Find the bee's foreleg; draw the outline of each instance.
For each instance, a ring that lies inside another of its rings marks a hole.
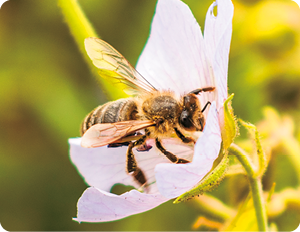
[[[134,147],[140,145],[144,143],[147,137],[145,134],[143,137],[139,139],[134,142],[130,142],[129,146],[128,147],[126,157],[126,164],[127,172],[132,174],[137,181],[142,185],[143,185],[146,183],[146,179],[144,174],[141,169],[137,166],[137,163],[135,159],[134,154],[132,150]]]
[[[191,143],[192,141],[195,145],[195,140],[191,137],[187,137],[184,135],[175,127],[174,129],[176,133],[176,135],[183,141],[181,142],[187,143]]]
[[[155,141],[156,142],[156,146],[170,161],[174,163],[189,163],[189,161],[181,158],[177,158],[177,156],[172,153],[168,151],[162,146],[161,142],[157,137]]]

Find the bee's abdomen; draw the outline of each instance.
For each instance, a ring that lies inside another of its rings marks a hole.
[[[81,135],[83,135],[85,131],[95,124],[102,123],[112,123],[120,121],[135,120],[137,119],[137,106],[135,102],[132,98],[128,98],[126,99],[120,99],[116,101],[109,102],[103,105],[100,105],[87,115],[83,122],[81,126]]]

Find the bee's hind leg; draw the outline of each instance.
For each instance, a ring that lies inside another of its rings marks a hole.
[[[170,161],[174,163],[189,163],[190,161],[180,158],[176,158],[178,157],[172,153],[168,151],[162,146],[161,142],[157,137],[155,141],[156,142],[156,146]]]
[[[142,152],[149,151],[152,147],[151,145],[146,143],[146,140],[140,145],[139,146],[136,150],[140,152]],[[145,129],[145,132],[146,136],[149,136],[150,134],[149,130]],[[137,132],[138,135],[143,135],[139,132]]]
[[[129,144],[129,142],[124,142],[122,143],[116,143],[108,144],[108,148],[115,148],[123,146],[128,146]]]
[[[130,143],[127,150],[126,159],[126,168],[128,173],[132,173],[133,176],[140,185],[143,185],[147,183],[146,178],[144,174],[141,169],[137,166],[137,163],[135,159],[134,154],[132,150],[135,147],[140,145],[144,143],[147,137],[145,134],[143,137],[134,142],[130,142]]]

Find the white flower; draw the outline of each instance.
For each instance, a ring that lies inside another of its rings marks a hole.
[[[154,148],[144,152],[134,151],[139,166],[143,171],[150,185],[148,193],[142,193],[136,190],[132,190],[121,195],[116,195],[109,192],[113,185],[117,183],[139,187],[132,177],[126,173],[125,166],[126,153],[127,147],[109,148],[105,147],[93,148],[84,148],[80,146],[80,138],[69,139],[71,160],[76,166],[88,185],[92,186],[85,191],[78,202],[78,210],[77,221],[94,222],[112,221],[149,210],[172,198],[176,197],[194,187],[211,169],[214,161],[218,156],[221,144],[221,133],[219,113],[227,96],[227,78],[228,60],[232,29],[233,6],[230,0],[219,0],[211,5],[207,13],[203,37],[199,26],[188,6],[179,0],[159,0],[157,5],[149,39],[137,65],[137,69],[156,89],[170,89],[180,96],[198,88],[210,86],[216,86],[215,92],[202,94],[200,100],[203,106],[207,101],[213,102],[206,116],[207,120],[204,131],[194,148],[180,144],[173,139],[164,140],[164,146],[179,157],[193,160],[189,164],[173,164]],[[217,17],[213,13],[213,8],[217,6]],[[152,139],[148,142],[154,145]]]

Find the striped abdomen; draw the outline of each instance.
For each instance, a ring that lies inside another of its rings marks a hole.
[[[81,135],[83,135],[87,129],[88,129],[95,124],[100,123],[112,123],[120,121],[136,120],[138,111],[137,110],[137,106],[133,98],[128,98],[124,99],[120,99],[115,101],[109,102],[103,105],[101,105],[96,108],[86,116],[81,126]]]

